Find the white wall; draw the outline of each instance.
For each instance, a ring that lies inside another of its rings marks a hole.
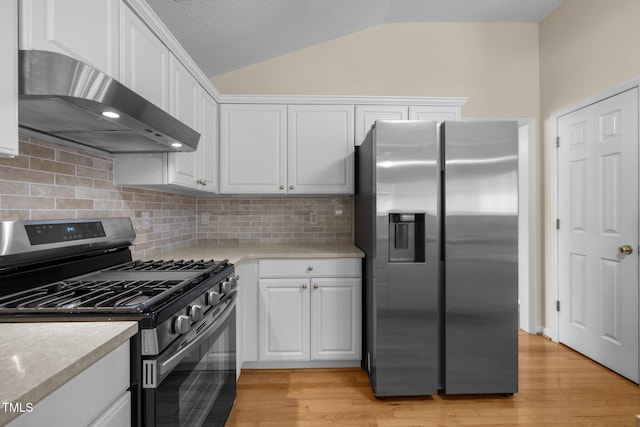
[[[552,330],[554,321],[553,266],[552,252],[553,233],[551,173],[552,169],[551,113],[615,86],[640,76],[640,0],[565,0],[562,5],[540,23],[540,74],[542,131],[543,139],[543,173],[544,181],[541,185],[544,196],[540,204],[540,214],[545,220],[545,252],[544,262],[545,278],[542,298],[544,302],[541,318],[545,328]]]
[[[536,117],[539,111],[538,40],[538,24],[524,23],[406,23],[402,24],[385,24],[323,43],[212,78],[213,83],[220,92],[226,94],[350,95],[393,96],[458,96],[470,98],[463,111],[463,115],[481,117],[495,116]]]

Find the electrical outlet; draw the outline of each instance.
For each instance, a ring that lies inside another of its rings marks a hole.
[[[208,225],[209,223],[209,213],[207,212],[203,212],[201,213],[201,217],[200,219],[201,225]]]
[[[318,223],[318,216],[317,212],[310,212],[309,216],[309,220],[310,224],[315,225]]]

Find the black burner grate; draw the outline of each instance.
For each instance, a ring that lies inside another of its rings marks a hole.
[[[229,265],[227,259],[220,261],[206,260],[132,261],[97,271],[89,274],[42,285],[0,297],[0,314],[22,313],[70,313],[74,312],[97,313],[101,312],[122,313],[157,313],[160,309],[198,286],[209,278],[223,271]]]
[[[57,310],[94,309],[117,309],[127,310],[143,308],[149,300],[181,284],[180,280],[134,280],[110,281],[71,281],[67,280],[25,291],[5,297],[0,299],[0,308],[14,309]]]
[[[137,260],[105,270],[106,271],[195,271],[211,269],[215,267],[221,269],[227,264],[227,260],[220,261],[208,260],[153,260],[145,261]]]

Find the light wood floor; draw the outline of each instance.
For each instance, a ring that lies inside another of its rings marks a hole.
[[[564,346],[538,336],[520,333],[519,392],[513,396],[446,396],[440,395],[428,397],[375,399],[366,374],[358,369],[288,370],[243,370],[239,378],[237,402],[225,427],[288,427],[375,426],[379,427],[500,425],[529,426],[636,426],[636,414],[640,414],[640,387]]]

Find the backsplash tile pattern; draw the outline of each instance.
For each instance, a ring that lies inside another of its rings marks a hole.
[[[0,159],[0,220],[27,220],[123,216],[131,218],[137,235],[133,250],[135,258],[151,257],[159,255],[161,251],[176,249],[196,242],[196,197],[116,186],[112,184],[112,162],[110,158],[59,145],[41,142],[21,135],[20,146],[20,155],[12,159],[8,158]]]
[[[257,243],[332,243],[339,242],[348,243],[352,242],[352,198],[348,196],[285,196],[221,197],[198,197],[198,240],[220,244]]]
[[[137,236],[133,250],[135,258],[159,257],[161,253],[193,244],[198,241],[225,244],[252,243],[305,243],[352,242],[352,196],[246,196],[194,196],[137,189],[112,185],[113,166],[111,158],[55,144],[39,141],[21,134],[20,155],[15,158],[0,158],[0,220],[28,220],[124,216],[131,217]]]

